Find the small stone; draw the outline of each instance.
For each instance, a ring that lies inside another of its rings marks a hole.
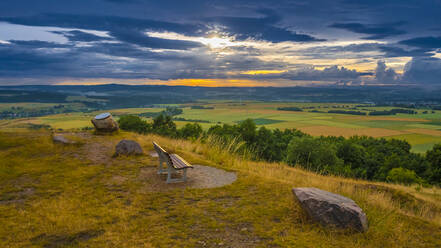
[[[243,228],[239,231],[244,232],[245,232],[249,229],[246,228]]]
[[[116,145],[116,149],[115,156],[124,155],[139,155],[143,153],[141,146],[136,142],[132,140],[122,140]]]
[[[294,188],[293,191],[294,195],[298,200],[302,207],[313,220],[325,226],[334,226],[340,228],[349,228],[361,232],[367,231],[368,227],[367,217],[363,211],[353,200],[340,195],[315,188]]]

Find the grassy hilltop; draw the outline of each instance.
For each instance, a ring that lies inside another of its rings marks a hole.
[[[123,132],[115,136],[96,136],[86,132],[73,132],[65,135],[77,141],[79,145],[63,146],[53,144],[49,131],[16,131],[12,132],[4,131],[0,133],[0,237],[0,247],[441,247],[441,190],[435,187],[431,188],[410,187],[319,175],[282,164],[254,162],[233,155],[228,151],[197,142],[170,139],[151,135],[146,136]],[[112,158],[115,144],[123,138],[133,139],[140,143],[145,152],[152,149],[151,141],[156,140],[168,150],[176,152],[193,164],[202,164],[237,172],[238,180],[231,185],[210,189],[190,189],[177,185],[167,185],[153,172],[158,160],[147,156]],[[352,198],[364,209],[368,217],[370,228],[366,233],[353,233],[346,231],[324,228],[309,221],[300,207],[293,199],[291,191],[292,187],[316,187]]]

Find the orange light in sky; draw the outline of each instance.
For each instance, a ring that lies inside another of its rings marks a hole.
[[[253,75],[270,74],[278,74],[283,73],[288,71],[286,70],[252,70],[251,71],[247,71],[240,73],[242,74],[249,75]]]

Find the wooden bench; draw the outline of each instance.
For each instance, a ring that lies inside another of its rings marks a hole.
[[[166,151],[160,146],[157,143],[153,142],[154,149],[155,149],[158,155],[159,161],[159,165],[158,174],[167,174],[167,183],[181,182],[185,182],[186,180],[186,173],[188,168],[192,168],[194,167],[178,155],[176,154],[170,154]],[[180,170],[184,171],[183,172],[182,178],[176,179],[172,179],[172,174],[175,173]],[[167,165],[167,169],[163,168],[163,165],[164,161]]]

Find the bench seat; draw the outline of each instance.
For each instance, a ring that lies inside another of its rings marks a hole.
[[[183,159],[183,158],[176,154],[170,154],[170,158],[173,166],[175,170],[180,170],[188,168],[193,168],[193,166]]]
[[[159,165],[158,174],[167,174],[167,183],[176,182],[182,182],[186,181],[186,170],[189,168],[193,168],[193,166],[178,155],[176,154],[170,154],[164,149],[160,146],[157,143],[153,142],[153,145],[155,149],[158,154],[159,160]],[[172,179],[171,176],[173,172],[179,171],[182,170],[183,172],[182,178],[178,179]],[[163,169],[162,163],[164,162],[167,164],[167,170]]]

